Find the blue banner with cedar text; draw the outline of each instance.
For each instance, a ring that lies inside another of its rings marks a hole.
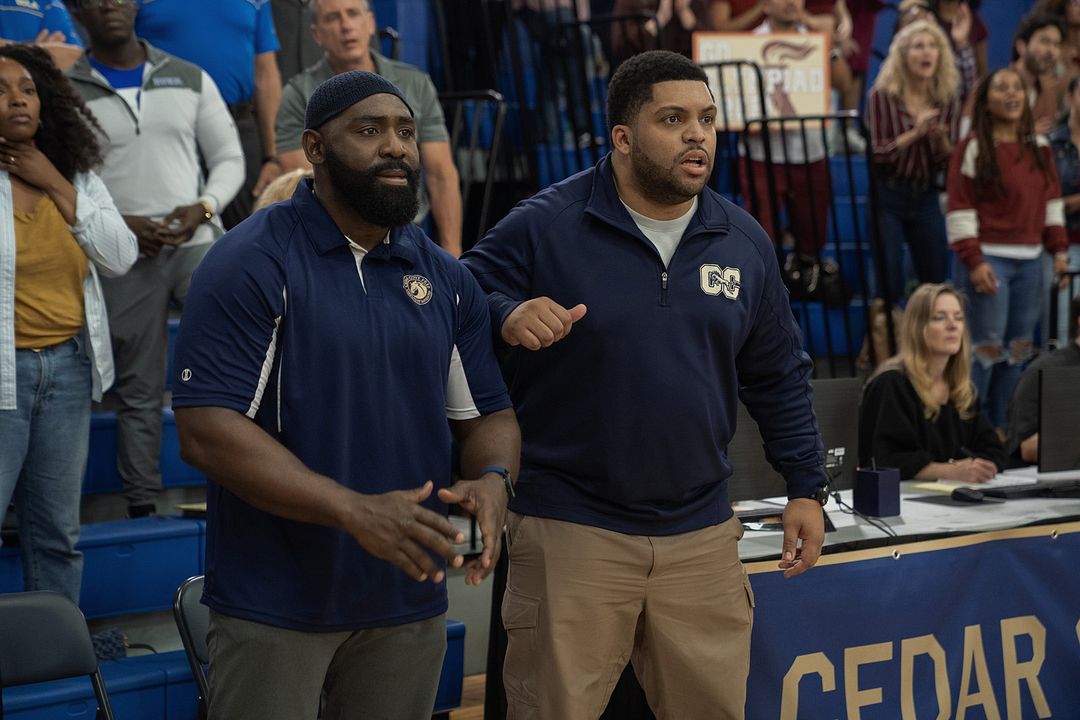
[[[774,562],[748,564],[756,602],[746,720],[961,720],[1017,720],[1031,718],[1080,719],[1080,522],[966,536],[827,556],[812,571],[785,582]]]

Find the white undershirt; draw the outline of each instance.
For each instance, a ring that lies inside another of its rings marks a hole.
[[[665,268],[668,267],[685,231],[698,207],[698,197],[695,196],[692,205],[684,215],[671,220],[657,220],[638,213],[623,202],[624,206],[643,235],[654,245],[661,257]]]

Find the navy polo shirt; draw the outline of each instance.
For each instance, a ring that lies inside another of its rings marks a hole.
[[[446,418],[465,419],[511,407],[491,345],[490,317],[485,296],[468,271],[412,225],[397,227],[359,262],[347,240],[313,194],[310,180],[301,183],[292,198],[253,215],[217,241],[193,276],[177,342],[173,407],[220,406],[245,414],[312,469],[364,494],[415,488],[432,479],[437,489],[449,485],[451,436]],[[393,565],[370,555],[346,532],[265,514],[212,481],[208,489],[205,603],[223,614],[298,630],[335,631],[400,624],[436,616],[446,610],[446,585],[414,581]],[[433,494],[424,505],[443,514],[447,508]]]

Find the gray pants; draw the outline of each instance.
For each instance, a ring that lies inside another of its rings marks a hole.
[[[191,275],[210,247],[209,243],[163,250],[157,257],[141,257],[127,274],[116,278],[101,278],[108,312],[116,375],[115,382],[105,401],[105,407],[117,411],[117,463],[128,505],[152,503],[161,490],[160,454],[162,437],[162,407],[166,376],[167,350],[167,321],[171,303],[182,307],[188,291]]]
[[[231,617],[211,611],[208,635],[210,700],[208,720],[361,720],[429,720],[432,713],[446,647],[445,615],[404,625],[347,632],[311,633],[284,629]],[[326,692],[320,717],[320,697]]]

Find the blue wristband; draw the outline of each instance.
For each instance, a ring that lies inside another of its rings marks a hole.
[[[480,476],[491,473],[499,475],[503,478],[504,486],[509,500],[513,500],[515,496],[512,477],[508,469],[500,466],[487,466],[481,471]]]

